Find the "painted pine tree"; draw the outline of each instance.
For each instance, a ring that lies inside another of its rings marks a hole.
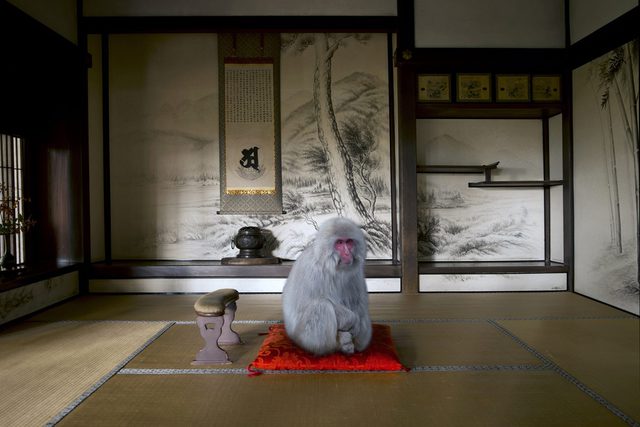
[[[337,50],[350,42],[365,43],[372,37],[367,34],[298,33],[282,35],[282,49],[300,52],[313,47],[315,56],[313,83],[313,105],[316,124],[317,138],[322,152],[315,155],[326,164],[326,170],[331,171],[327,178],[331,201],[338,215],[358,220],[362,223],[370,238],[369,243],[380,248],[387,245],[391,231],[388,225],[377,221],[374,215],[375,200],[370,193],[365,201],[360,193],[364,191],[368,191],[372,186],[358,192],[358,178],[354,173],[354,160],[347,144],[341,133],[332,101],[332,61]]]

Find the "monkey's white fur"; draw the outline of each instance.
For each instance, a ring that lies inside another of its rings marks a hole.
[[[288,335],[298,346],[316,355],[322,355],[339,351],[347,354],[363,351],[370,344],[372,329],[368,309],[368,296],[364,273],[364,265],[366,257],[366,244],[364,235],[358,226],[350,220],[342,218],[333,218],[322,224],[316,236],[314,243],[303,251],[294,264],[283,289],[282,300],[285,327]],[[352,239],[354,243],[352,264],[341,264],[341,257],[335,249],[335,242],[339,239]]]

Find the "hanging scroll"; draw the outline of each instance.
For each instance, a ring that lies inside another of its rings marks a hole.
[[[221,205],[220,214],[282,213],[280,159],[279,110],[277,102],[279,68],[277,62],[279,58],[265,56],[265,37],[252,34],[242,36],[241,44],[247,52],[242,56],[232,55],[223,57],[221,92]],[[239,35],[232,35],[229,37],[221,36],[220,50],[228,48],[231,41],[231,54],[237,54],[239,50]],[[261,56],[250,56],[246,54],[256,51]]]
[[[275,194],[275,166],[274,162],[275,150],[275,139],[273,105],[273,63],[262,63],[226,62],[225,67],[225,112],[226,172],[227,182],[225,193],[229,195]]]

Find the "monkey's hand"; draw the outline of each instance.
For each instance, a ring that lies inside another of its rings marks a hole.
[[[352,332],[354,328],[358,325],[359,320],[357,315],[352,311],[343,305],[339,304],[334,304],[334,308],[336,315],[338,330]]]

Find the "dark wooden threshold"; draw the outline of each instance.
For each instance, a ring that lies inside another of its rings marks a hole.
[[[491,261],[487,262],[419,262],[419,274],[510,274],[555,273],[565,273],[569,271],[569,267],[565,264],[557,262],[533,261]]]
[[[83,17],[82,21],[87,33],[111,33],[198,32],[347,32],[397,32],[398,26],[398,19],[394,16],[161,16],[117,17]]]
[[[6,291],[65,274],[81,270],[82,263],[52,263],[25,267],[13,270],[0,271],[0,292]]]
[[[88,279],[115,279],[138,278],[210,278],[218,277],[251,278],[287,278],[294,261],[285,261],[281,264],[248,266],[240,265],[222,265],[220,261],[177,261],[155,260],[115,260],[109,263],[101,262],[91,264],[88,275]],[[368,261],[365,267],[365,276],[372,278],[388,278],[401,277],[401,266],[390,261],[375,261]]]

